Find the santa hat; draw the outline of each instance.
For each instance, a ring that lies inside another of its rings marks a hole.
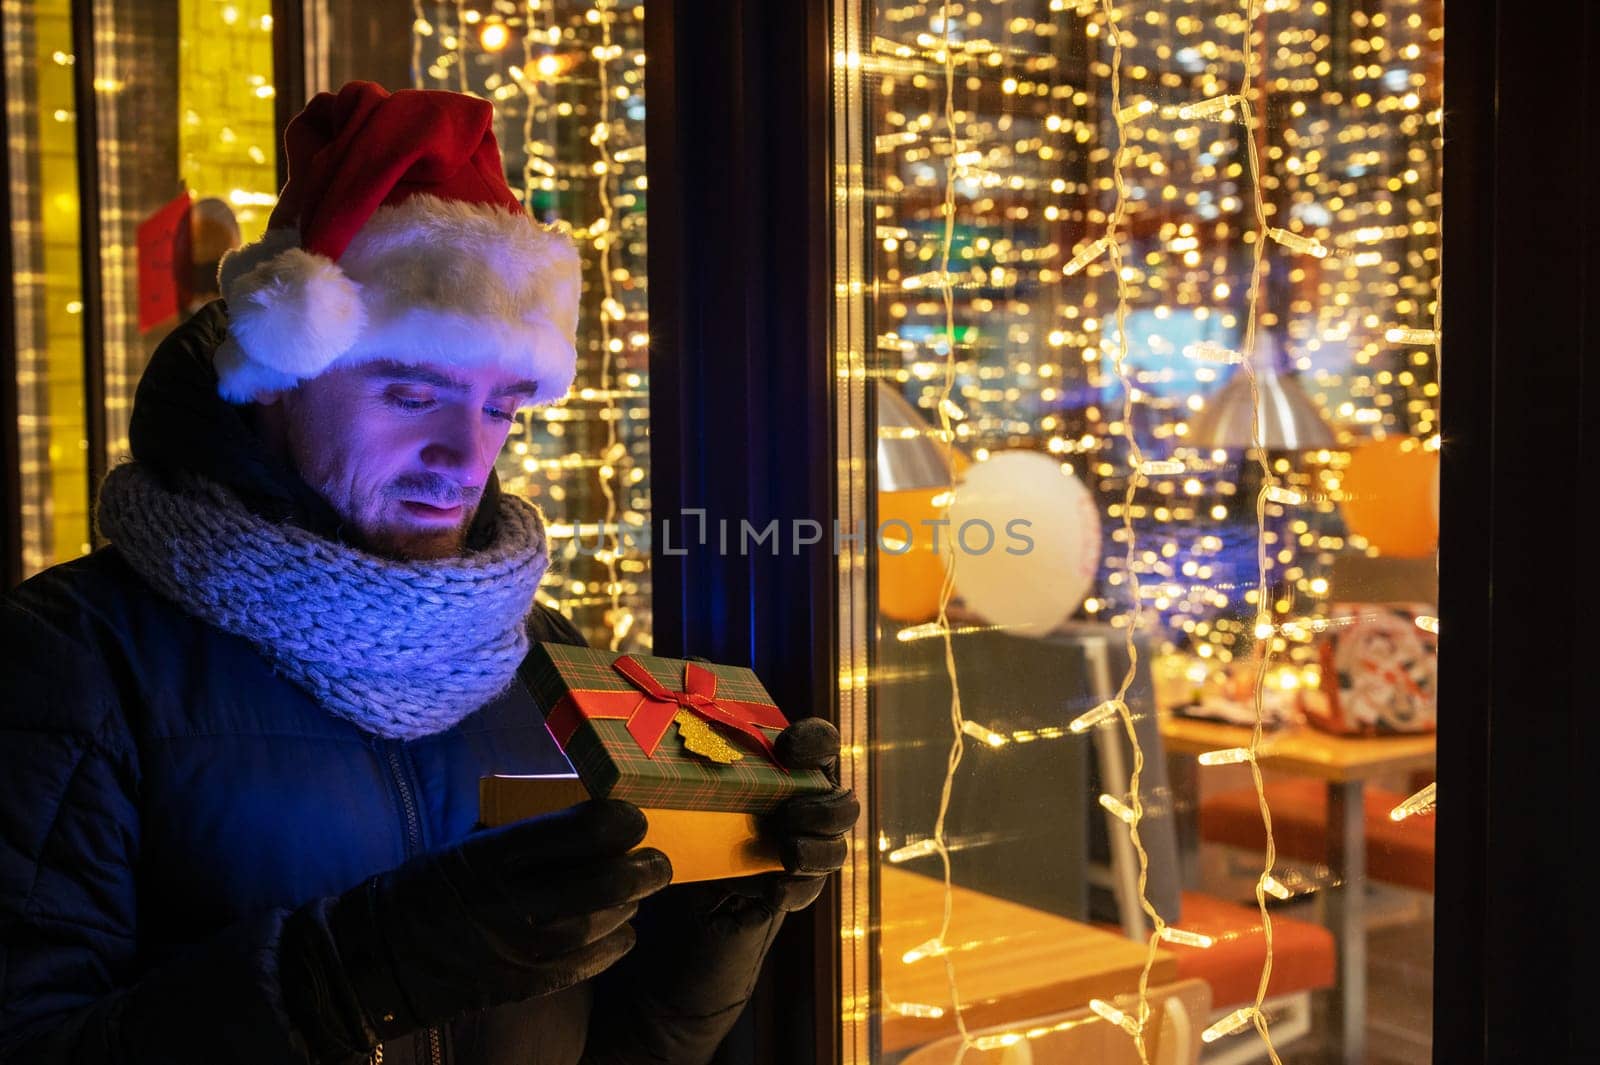
[[[214,356],[222,397],[246,403],[262,391],[290,388],[333,367],[380,359],[453,365],[496,365],[538,381],[535,404],[561,398],[572,384],[581,278],[577,251],[566,233],[534,222],[505,181],[488,101],[450,92],[402,90],[391,94],[373,83],[351,82],[336,94],[320,93],[287,126],[285,141],[289,175],[262,239],[224,257],[219,268],[219,288],[228,305],[229,335]]]

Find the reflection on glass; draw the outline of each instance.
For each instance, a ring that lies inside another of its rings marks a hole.
[[[865,754],[876,836],[852,876],[875,885],[876,971],[846,987],[846,1022],[867,1027],[848,1056],[888,1061],[1191,1061],[1197,1053],[1366,1060],[1367,1031],[1382,1029],[1385,1061],[1429,1060],[1433,746],[1436,603],[1442,7],[1436,0],[1212,2],[870,3],[839,32],[838,99],[866,132],[846,147],[841,211],[860,201],[872,224],[857,245],[841,233],[839,260],[859,263],[876,410],[878,537],[868,631],[876,633],[869,713],[847,738]],[[937,451],[919,480],[889,446]]]
[[[267,0],[239,0],[226,4],[188,0],[157,4],[99,0],[93,5],[95,159],[79,159],[70,10],[65,1],[7,7],[7,24],[20,32],[7,35],[7,99],[11,117],[13,244],[16,261],[24,573],[88,552],[91,470],[127,458],[127,425],[134,390],[150,353],[180,320],[217,295],[215,276],[221,254],[264,229],[276,189],[270,5]],[[100,306],[86,308],[82,291],[79,168],[90,165],[96,185]],[[83,314],[99,314],[102,409],[85,412]],[[90,419],[104,425],[105,455],[90,455]]]
[[[106,462],[112,465],[128,456],[127,430],[134,391],[150,355],[175,325],[216,295],[215,270],[222,253],[260,235],[275,200],[276,168],[271,4],[266,0],[179,0],[163,3],[96,0],[93,6],[102,341],[100,354],[103,377]]]

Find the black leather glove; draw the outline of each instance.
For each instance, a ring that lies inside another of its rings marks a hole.
[[[776,844],[785,872],[674,885],[645,901],[636,920],[640,948],[598,979],[584,1065],[658,1065],[663,1062],[708,1062],[751,996],[763,961],[787,913],[815,902],[830,875],[848,859],[848,832],[860,813],[853,793],[838,786],[839,736],[831,724],[816,718],[790,724],[775,740],[777,759],[792,770],[822,769],[836,785],[829,793],[791,798],[762,818],[763,833]]]
[[[717,910],[734,897],[749,899],[778,912],[793,912],[809,906],[821,893],[830,875],[842,867],[848,856],[848,833],[859,817],[859,805],[852,791],[839,786],[840,738],[834,726],[819,718],[806,718],[789,725],[773,742],[778,761],[792,771],[821,769],[834,785],[832,792],[792,797],[759,819],[763,836],[775,844],[785,871],[704,883],[700,888],[699,908],[707,912]]]
[[[635,943],[630,921],[640,900],[666,886],[672,876],[669,860],[653,847],[632,851],[645,835],[645,816],[631,803],[603,799],[473,835],[454,846],[412,860],[336,898],[319,899],[298,910],[286,921],[280,942],[279,971],[285,1006],[315,1061],[339,1061],[368,1052],[376,1043],[447,1021],[466,1012],[557,991],[594,977],[628,952]]]

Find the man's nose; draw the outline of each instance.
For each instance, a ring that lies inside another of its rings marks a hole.
[[[487,428],[481,425],[482,417],[451,417],[437,419],[421,454],[422,465],[429,470],[452,478],[464,488],[475,489],[483,486],[496,455],[497,448]]]

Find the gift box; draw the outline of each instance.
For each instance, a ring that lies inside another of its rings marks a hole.
[[[710,879],[781,868],[776,855],[758,837],[757,818],[792,796],[831,791],[829,779],[819,770],[791,772],[776,762],[772,742],[788,722],[751,669],[549,643],[532,648],[523,673],[551,733],[575,769],[575,777],[485,777],[480,790],[481,818],[491,826],[559,809],[587,798],[618,798],[642,807],[651,826],[643,845],[660,847],[674,863],[674,880]]]
[[[1321,686],[1302,693],[1302,707],[1308,722],[1320,729],[1342,735],[1371,735],[1433,732],[1436,726],[1437,627],[1425,605],[1349,604],[1335,607],[1317,641],[1321,667]]]

